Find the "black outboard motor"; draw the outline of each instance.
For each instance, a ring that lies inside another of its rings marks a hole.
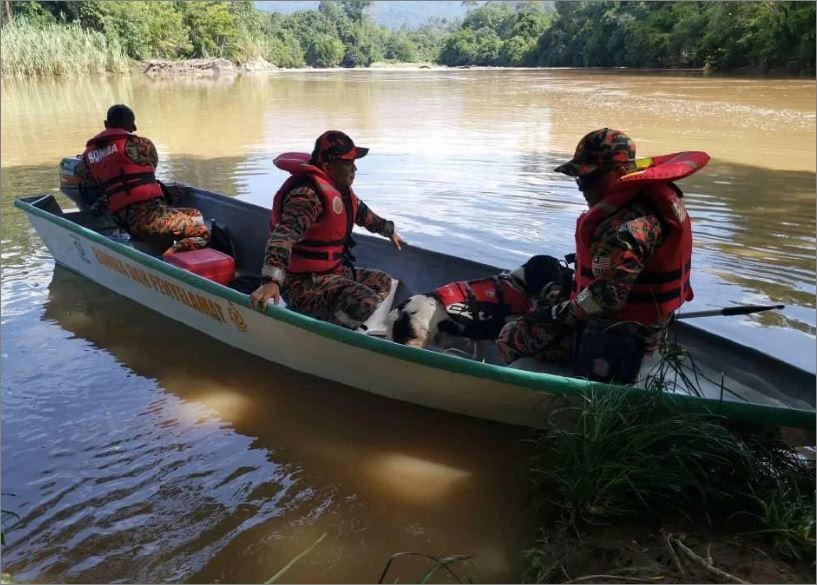
[[[81,185],[80,179],[76,172],[76,167],[80,160],[79,155],[71,157],[66,157],[62,159],[59,166],[60,186],[60,190],[76,204],[81,211],[85,211],[91,213],[99,213],[103,211],[100,207],[100,199],[103,195],[103,191],[99,188],[94,186],[90,187]]]

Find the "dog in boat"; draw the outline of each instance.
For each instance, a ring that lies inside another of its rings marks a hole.
[[[452,282],[430,292],[413,295],[390,311],[387,320],[387,338],[401,344],[423,348],[432,344],[442,334],[468,338],[476,341],[496,339],[502,327],[508,322],[530,311],[536,300],[544,298],[557,290],[568,292],[571,286],[573,271],[553,256],[539,255],[532,257],[517,269],[477,280]]]

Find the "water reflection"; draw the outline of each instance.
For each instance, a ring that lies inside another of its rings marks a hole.
[[[789,171],[773,172],[745,166],[714,163],[705,171],[686,180],[690,212],[695,220],[696,250],[702,250],[701,259],[696,261],[697,270],[703,270],[756,296],[763,302],[785,303],[794,307],[814,308],[815,262],[813,252],[815,240],[814,191],[814,174]],[[814,320],[787,314],[782,315],[769,313],[755,315],[757,322],[768,325],[775,323],[814,335]]]
[[[35,82],[27,80],[2,79],[2,91],[1,95],[2,117],[0,152],[3,168],[20,165],[55,165],[59,158],[82,152],[86,141],[97,131],[101,130],[107,108],[114,103],[134,103],[133,83],[131,78],[115,76],[95,78],[78,83],[76,79],[57,77],[39,79]]]
[[[248,161],[242,157],[218,157],[206,158],[170,155],[166,160],[162,161],[159,175],[161,179],[168,179],[181,182],[224,194],[230,196],[246,196],[251,192],[247,184],[247,171]]]
[[[3,436],[14,437],[14,450],[3,450],[5,485],[28,486],[12,507],[23,518],[9,530],[3,565],[23,580],[33,577],[55,581],[104,582],[126,578],[148,582],[177,580],[258,582],[265,579],[327,530],[327,543],[287,577],[297,582],[375,581],[386,557],[400,550],[477,554],[470,574],[487,581],[514,579],[526,532],[524,454],[523,431],[398,403],[297,373],[213,342],[198,342],[199,334],[60,268],[55,269],[43,315],[45,339],[28,340],[14,324],[3,331],[14,338],[17,352],[31,351],[45,342],[68,362],[58,371],[43,372],[38,362],[4,364],[4,400],[4,407],[17,415],[3,424]],[[413,564],[395,573],[410,579]]]
[[[570,180],[552,173],[553,167],[570,153],[580,133],[599,125],[620,126],[636,138],[642,155],[705,147],[714,157],[708,169],[683,182],[696,223],[696,305],[775,301],[790,305],[782,315],[770,313],[731,320],[712,320],[702,325],[776,352],[785,333],[758,336],[753,324],[781,327],[791,336],[784,353],[813,364],[814,315],[814,264],[814,86],[798,80],[706,79],[694,76],[539,70],[471,71],[392,71],[300,72],[190,79],[106,78],[88,81],[105,101],[131,101],[138,113],[140,130],[157,142],[161,154],[160,177],[188,182],[267,206],[285,175],[270,164],[275,152],[310,149],[314,136],[327,127],[342,127],[372,151],[359,165],[357,189],[379,213],[394,218],[410,242],[509,267],[531,253],[566,254],[572,247],[573,224],[585,204]],[[99,113],[93,117],[79,85],[46,79],[42,82],[3,82],[3,173],[15,172],[3,204],[25,184],[37,189],[55,188],[45,166],[11,171],[22,161],[50,156],[53,165],[64,154],[79,150],[105,109],[99,100],[90,103]],[[764,128],[762,149],[751,145],[760,127]],[[45,135],[36,150],[26,147]]]

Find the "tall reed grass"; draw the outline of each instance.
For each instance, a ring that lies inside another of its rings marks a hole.
[[[51,24],[36,26],[21,18],[17,18],[4,24],[0,32],[2,66],[0,70],[4,77],[16,77],[62,75],[85,75],[109,72],[124,73],[128,71],[128,58],[117,41],[108,39],[102,33],[85,29],[77,24]]]

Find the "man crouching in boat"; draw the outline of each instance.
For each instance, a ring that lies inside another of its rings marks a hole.
[[[665,330],[674,311],[693,297],[690,281],[692,242],[691,222],[681,199],[683,194],[673,181],[692,174],[708,163],[709,156],[701,152],[685,152],[637,160],[635,143],[621,131],[605,128],[586,134],[579,143],[572,159],[554,170],[574,177],[590,208],[576,220],[576,267],[573,291],[555,291],[549,303],[503,328],[497,341],[500,358],[506,364],[523,357],[535,357],[549,361],[573,362],[576,374],[595,380],[628,383],[635,381],[644,355],[656,349],[660,333]]]
[[[356,172],[355,160],[368,154],[368,148],[357,147],[347,135],[339,131],[327,131],[317,139],[311,156],[304,153],[284,153],[275,159],[274,164],[292,174],[274,196],[270,234],[266,249],[261,286],[251,294],[251,305],[263,308],[269,298],[277,304],[282,295],[290,309],[355,330],[366,321],[390,292],[391,278],[384,272],[372,269],[357,268],[352,265],[352,228],[354,223],[390,239],[398,250],[404,242],[395,230],[393,222],[382,219],[357,197],[351,188]]]
[[[117,104],[109,108],[104,125],[106,129],[89,140],[76,170],[85,187],[95,186],[103,190],[105,207],[131,235],[140,239],[171,239],[175,242],[164,254],[206,247],[210,238],[210,230],[205,224],[202,214],[197,209],[168,207],[165,203],[162,185],[157,181],[154,173],[158,163],[158,156],[154,145],[149,139],[133,134],[136,130],[134,113],[127,105]]]

